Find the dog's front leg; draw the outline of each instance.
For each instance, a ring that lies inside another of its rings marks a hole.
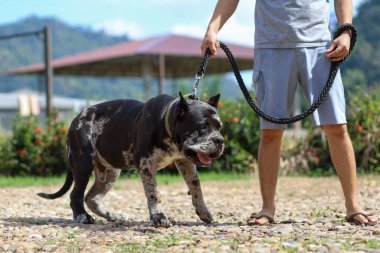
[[[167,218],[161,205],[160,194],[158,190],[157,182],[156,178],[157,170],[152,161],[147,159],[143,159],[141,163],[139,174],[140,174],[147,199],[148,207],[149,208],[150,220],[153,225],[157,227],[168,227],[172,226],[171,222]]]
[[[182,159],[177,161],[176,159],[175,164],[177,168],[184,178],[186,183],[188,186],[190,193],[192,197],[192,203],[196,210],[197,214],[201,220],[207,223],[211,223],[213,220],[212,214],[211,214],[206,205],[204,200],[200,184],[200,181],[197,174],[196,167],[192,162],[187,159]]]

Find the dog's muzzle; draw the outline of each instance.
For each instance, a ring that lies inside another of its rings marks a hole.
[[[214,135],[210,138],[206,138],[197,143],[191,143],[191,140],[184,142],[183,148],[183,152],[185,156],[189,159],[195,164],[199,166],[206,167],[210,166],[212,163],[212,161],[218,158],[222,155],[224,148],[224,139],[219,133],[218,135]]]

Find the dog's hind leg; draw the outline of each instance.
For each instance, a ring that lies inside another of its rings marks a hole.
[[[88,159],[83,159],[76,163],[76,167],[73,171],[74,181],[74,187],[70,195],[70,205],[72,209],[73,213],[73,218],[75,222],[89,224],[94,223],[94,219],[87,213],[84,207],[84,193],[90,177],[92,172],[92,163],[89,157]]]
[[[95,181],[93,185],[87,194],[86,193],[85,201],[89,209],[96,214],[110,221],[121,220],[126,220],[126,216],[122,214],[108,212],[105,208],[102,201],[106,193],[110,190],[115,182],[119,176],[121,171],[120,169],[106,169],[104,179],[97,172],[97,168],[95,168]]]
[[[192,197],[192,203],[196,210],[197,214],[203,222],[209,223],[213,221],[213,218],[205,203],[202,192],[199,179],[197,174],[196,167],[192,162],[187,159],[182,159],[177,161],[176,159],[175,164],[177,168],[182,175],[189,189],[190,193]]]

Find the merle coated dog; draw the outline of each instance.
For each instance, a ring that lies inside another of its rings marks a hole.
[[[102,204],[103,197],[112,187],[122,169],[138,169],[143,185],[147,199],[151,223],[155,226],[168,227],[172,225],[166,216],[162,207],[156,179],[157,170],[164,167],[173,162],[186,181],[197,214],[205,223],[210,223],[213,219],[204,201],[196,166],[208,167],[213,160],[221,156],[224,148],[224,140],[219,131],[222,125],[217,112],[219,94],[210,98],[205,102],[185,98],[180,94],[179,99],[168,95],[160,95],[149,100],[145,103],[135,100],[126,99],[109,101],[92,106],[81,112],[73,121],[70,127],[67,138],[68,160],[69,167],[65,183],[60,190],[53,194],[37,193],[43,198],[54,199],[62,196],[68,191],[74,180],[74,187],[70,196],[74,221],[81,223],[94,223],[94,219],[85,210],[84,201],[92,212],[109,220],[122,220],[123,216],[108,212]],[[85,197],[85,190],[93,171],[95,176],[95,182]]]

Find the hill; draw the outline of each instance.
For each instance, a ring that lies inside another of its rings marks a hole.
[[[64,56],[86,51],[121,42],[128,40],[127,36],[110,36],[100,31],[94,31],[85,27],[71,26],[55,18],[50,17],[46,18],[31,16],[14,23],[2,25],[0,27],[0,36],[5,35],[24,32],[39,30],[48,25],[52,28],[52,52],[53,58],[58,58]],[[142,91],[137,88],[130,87],[126,90],[126,82],[130,84],[136,83],[136,80],[127,80],[120,78],[87,78],[59,77],[55,76],[54,91],[56,94],[73,97],[92,99],[109,99],[122,96],[136,96]],[[0,41],[0,71],[31,64],[43,62],[43,45],[40,40],[43,39],[36,36],[30,36],[5,40]],[[43,82],[37,77],[2,77],[0,80],[0,92],[6,92],[14,90],[26,88],[44,91]]]
[[[380,40],[380,2],[376,0],[370,0],[363,3],[359,8],[358,14],[354,20],[359,35],[356,47],[352,54],[342,67],[343,79],[347,90],[355,90],[357,86],[364,87],[371,87],[380,83]],[[53,58],[60,57],[90,50],[128,40],[127,36],[110,36],[100,31],[94,31],[87,27],[71,26],[53,17],[44,18],[32,16],[13,23],[0,25],[0,35],[10,34],[41,29],[48,24],[52,28]],[[59,95],[90,99],[110,99],[124,97],[142,98],[142,81],[137,78],[89,78],[59,77],[55,76],[54,92]],[[25,37],[0,42],[0,71],[43,61],[42,44],[37,37]],[[242,96],[233,77],[208,77],[207,83],[200,87],[206,87],[213,91],[221,91],[223,98],[234,98]],[[43,83],[36,77],[0,77],[0,92],[6,92],[18,89],[27,88],[44,91]],[[189,90],[192,80],[186,79],[182,80],[168,80],[165,93],[176,93],[171,87],[171,83],[176,82],[184,90]],[[157,94],[157,85],[153,82],[152,93]]]
[[[352,54],[342,68],[343,72],[345,86],[347,86],[351,89],[356,86],[371,86],[380,84],[380,27],[380,1],[376,0],[371,0],[363,3],[359,8],[358,13],[353,22],[358,31],[358,38],[356,46]]]
[[[94,31],[88,28],[71,26],[55,18],[43,18],[32,16],[14,23],[0,26],[0,36],[4,35],[39,30],[48,24],[51,28],[52,34],[52,44],[53,58],[58,58],[64,56],[87,51],[94,49],[128,40],[128,37],[120,37],[110,36],[98,31]],[[127,97],[142,98],[143,90],[142,80],[138,78],[115,78],[67,77],[54,76],[54,90],[55,94],[72,97],[91,99],[111,99]],[[1,61],[0,72],[5,70],[30,64],[43,62],[43,46],[39,38],[31,36],[27,37],[17,38],[10,40],[0,41],[0,57]],[[0,77],[0,92],[5,92],[25,88],[33,89],[43,91],[44,89],[43,84],[39,78],[33,77]],[[240,96],[240,92],[235,88],[237,87],[233,80],[223,80],[222,85],[219,85],[221,77],[209,77],[205,86],[210,86],[210,92],[222,90],[223,97],[235,98]],[[192,84],[192,80],[184,79],[180,80],[167,80],[167,84],[165,88],[165,93],[172,93],[177,95],[178,91],[172,89],[172,83],[177,82],[183,91],[189,91]],[[153,80],[152,89],[152,94],[157,94],[158,84]]]

